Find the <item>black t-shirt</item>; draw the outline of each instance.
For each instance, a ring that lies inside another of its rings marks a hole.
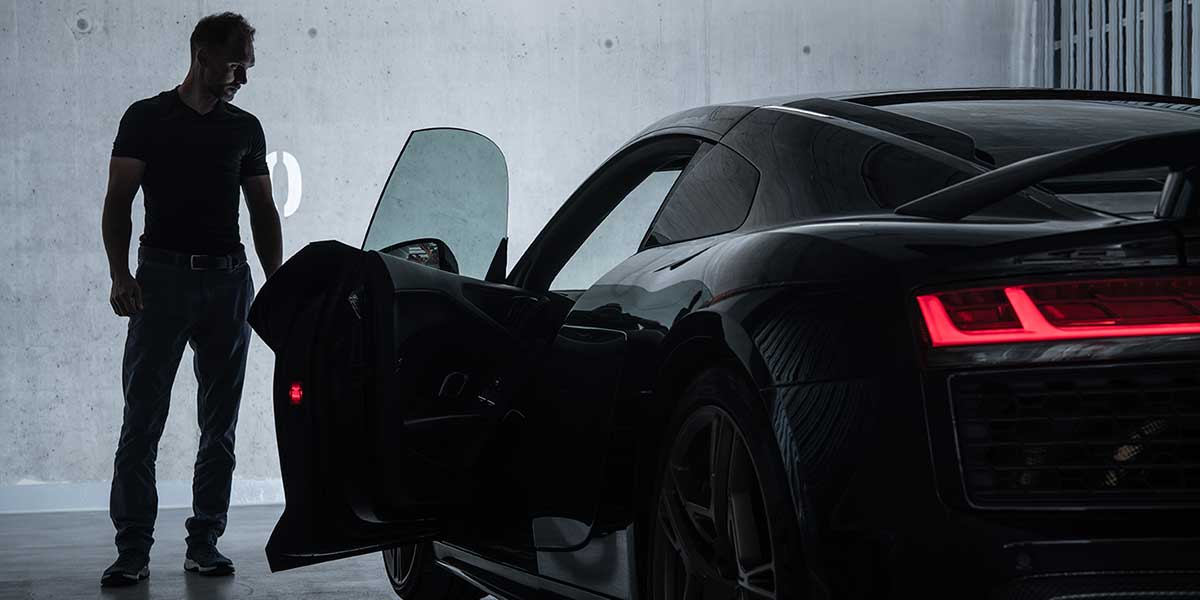
[[[257,118],[248,112],[220,100],[209,113],[201,115],[185,104],[173,89],[133,103],[122,117],[111,156],[136,158],[146,163],[142,186],[145,204],[145,228],[140,240],[142,245],[192,254],[227,254],[242,250],[238,222],[241,178],[269,174],[265,159],[265,135]]]

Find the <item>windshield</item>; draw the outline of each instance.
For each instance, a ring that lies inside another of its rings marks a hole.
[[[364,250],[385,250],[400,243],[425,238],[435,238],[445,242],[457,260],[460,274],[480,279],[484,277],[499,242],[507,233],[508,178],[505,158],[497,146],[488,138],[470,131],[448,128],[416,130],[409,137],[387,180],[362,246]]]

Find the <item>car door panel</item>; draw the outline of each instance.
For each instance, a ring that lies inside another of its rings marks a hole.
[[[494,468],[512,442],[497,435],[511,411],[512,393],[527,377],[530,356],[539,350],[537,340],[522,337],[540,329],[530,325],[543,301],[517,288],[474,280],[375,252],[364,252],[332,241],[311,244],[291,259],[263,289],[251,312],[250,323],[276,354],[275,415],[287,507],[267,549],[274,569],[289,568],[431,537],[446,530],[444,521],[459,517],[502,470]]]
[[[373,441],[367,455],[373,457],[379,469],[366,477],[373,484],[378,514],[403,514],[419,506],[450,507],[465,504],[491,480],[475,470],[486,448],[502,454],[501,441],[493,435],[512,409],[512,389],[519,387],[529,371],[527,358],[537,348],[537,341],[526,338],[530,320],[535,320],[541,300],[517,288],[470,279],[378,254],[388,279],[377,281],[372,297],[382,299],[374,309],[380,330],[394,334],[378,345],[376,390],[368,435]],[[404,473],[395,472],[396,457],[404,457]],[[437,485],[413,486],[411,478]]]
[[[543,360],[532,404],[527,410],[521,462],[525,470],[524,485],[529,494],[529,510],[536,546],[539,550],[572,548],[584,543],[595,517],[596,499],[606,493],[603,478],[597,476],[604,468],[608,454],[614,399],[623,378],[626,338],[623,332],[585,327],[564,326],[559,331]]]
[[[464,528],[482,491],[511,479],[511,400],[534,361],[528,359],[551,337],[553,329],[536,325],[547,305],[545,299],[504,284],[481,281],[496,243],[506,234],[507,176],[503,155],[490,139],[458,128],[413,131],[396,162],[382,192],[361,250],[333,241],[311,243],[286,262],[263,286],[250,312],[249,323],[275,353],[274,414],[287,506],[266,547],[271,569],[280,570],[445,536]],[[505,523],[496,528],[507,535],[520,529]]]
[[[347,299],[361,284],[366,262],[362,252],[332,241],[309,245],[281,267],[258,294],[248,321],[276,355],[273,404],[286,507],[266,547],[271,570],[282,570],[371,551],[398,539],[413,540],[428,539],[441,529],[432,515],[389,523],[365,519],[358,508],[364,505],[363,490],[358,485],[362,468],[356,463],[355,421],[360,419],[365,382],[355,371],[361,371],[365,355],[363,339],[365,332]]]

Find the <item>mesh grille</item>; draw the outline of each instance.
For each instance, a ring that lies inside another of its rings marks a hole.
[[[976,374],[951,377],[950,386],[965,487],[972,502],[981,506],[1120,506],[1200,503],[1200,379],[1197,365],[1191,364]]]

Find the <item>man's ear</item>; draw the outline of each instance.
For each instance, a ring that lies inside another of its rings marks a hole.
[[[201,47],[202,48],[197,49],[195,56],[195,60],[203,67],[207,67],[207,63],[208,57],[205,48]]]

